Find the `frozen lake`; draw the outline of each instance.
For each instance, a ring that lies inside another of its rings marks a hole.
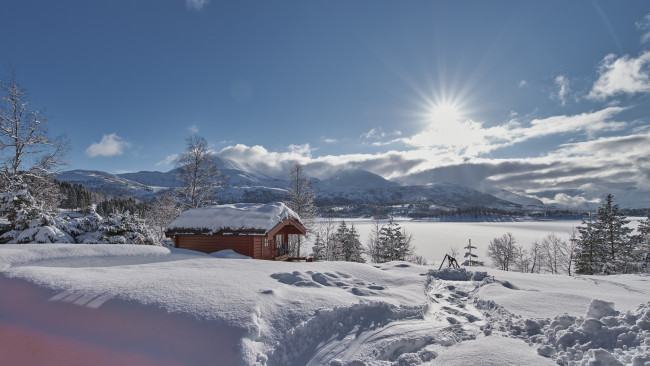
[[[581,224],[580,220],[521,221],[515,222],[441,222],[413,221],[409,219],[394,219],[409,233],[413,235],[413,243],[416,248],[416,253],[439,264],[450,247],[458,247],[461,259],[464,252],[463,248],[471,238],[473,245],[477,247],[479,259],[489,264],[485,254],[489,241],[508,232],[512,233],[519,244],[526,248],[534,241],[541,241],[548,233],[554,233],[563,239],[568,240],[572,230]],[[370,219],[345,219],[347,225],[353,224],[360,235],[360,240],[365,246],[374,221]],[[636,228],[641,217],[630,217],[630,227]],[[341,219],[335,219],[336,224],[340,223]],[[382,224],[388,221],[382,219]]]

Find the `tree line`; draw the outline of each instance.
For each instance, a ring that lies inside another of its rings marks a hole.
[[[487,254],[495,267],[503,270],[536,273],[567,274],[604,274],[650,272],[650,214],[640,222],[635,232],[626,225],[630,222],[617,205],[613,203],[613,197],[610,193],[606,198],[604,205],[598,208],[595,214],[588,217],[571,234],[569,240],[564,240],[553,234],[549,234],[539,242],[535,241],[526,249],[517,243],[516,238],[509,232],[497,238],[492,239],[488,245]]]

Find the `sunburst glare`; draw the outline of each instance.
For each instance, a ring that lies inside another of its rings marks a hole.
[[[462,117],[461,113],[457,104],[450,102],[444,102],[434,105],[431,109],[430,117],[433,122],[454,122],[459,121]]]

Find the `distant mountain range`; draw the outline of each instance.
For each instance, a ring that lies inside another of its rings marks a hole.
[[[311,182],[318,206],[353,205],[367,204],[374,205],[393,205],[416,204],[439,208],[459,208],[482,207],[501,209],[539,209],[544,205],[540,200],[501,190],[485,193],[461,185],[442,182],[417,185],[407,185],[387,180],[376,174],[360,169],[340,170],[325,179],[312,178]],[[161,172],[155,171],[143,171],[135,173],[113,174],[100,171],[82,170],[71,170],[59,173],[57,178],[62,181],[80,184],[91,190],[101,191],[111,196],[130,196],[147,200],[165,190],[177,188],[179,184],[175,177],[176,171]],[[278,179],[244,169],[228,159],[214,158],[223,176],[228,176],[224,189],[219,192],[220,202],[269,202],[283,199],[289,180]]]

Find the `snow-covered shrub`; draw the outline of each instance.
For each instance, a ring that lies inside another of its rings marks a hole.
[[[6,216],[9,222],[9,230],[0,236],[0,242],[19,243],[74,243],[74,239],[70,233],[66,231],[67,226],[64,219],[57,217],[55,213],[48,210],[32,196],[27,187],[19,177],[12,177],[8,185],[8,193],[4,193],[0,194],[0,215]]]
[[[145,223],[136,215],[131,215],[128,211],[122,214],[112,214],[105,218],[99,222],[98,230],[99,234],[98,239],[99,243],[122,244],[147,244],[152,245],[156,243],[154,235]]]

